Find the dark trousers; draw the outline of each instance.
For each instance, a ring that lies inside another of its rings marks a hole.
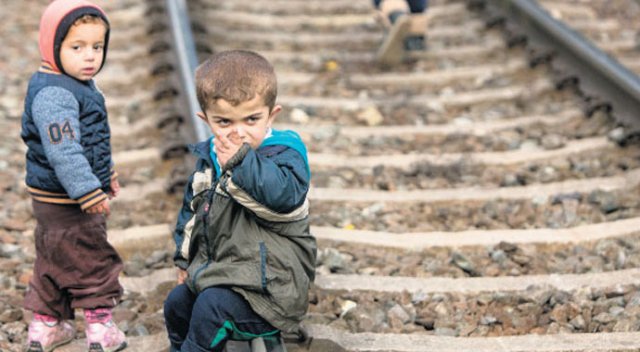
[[[117,279],[124,265],[116,251],[107,241],[106,221],[103,215],[83,213],[78,205],[57,205],[33,201],[34,215],[37,221],[35,233],[36,258],[33,275],[24,299],[24,307],[29,310],[61,319],[73,319],[75,308],[111,308],[117,304],[122,294],[122,288]]]
[[[428,6],[428,0],[406,0],[409,6],[411,14],[412,13],[421,13],[425,11],[425,10]],[[377,9],[378,8],[382,0],[372,0],[374,1],[374,5]]]
[[[279,331],[252,310],[249,304],[241,295],[226,287],[210,287],[197,295],[191,292],[186,285],[182,284],[172,290],[165,301],[164,310],[165,320],[172,351],[191,352],[223,351],[227,340],[231,339],[238,340],[243,339],[247,340],[257,336],[279,336]]]

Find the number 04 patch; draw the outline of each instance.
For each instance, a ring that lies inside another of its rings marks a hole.
[[[75,139],[75,134],[73,129],[69,121],[65,121],[61,128],[59,123],[53,123],[48,126],[48,131],[50,142],[53,144],[57,144],[61,143],[65,135],[68,139],[73,140]]]

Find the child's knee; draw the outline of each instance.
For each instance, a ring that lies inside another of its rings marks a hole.
[[[184,285],[179,285],[172,290],[167,297],[164,303],[164,311],[165,319],[175,315],[180,312],[191,310],[192,302],[193,298],[188,288]]]
[[[233,298],[229,296],[235,293],[229,289],[213,287],[205,290],[199,294],[193,308],[193,314],[196,319],[200,317],[204,319],[226,320],[227,319],[229,304]]]

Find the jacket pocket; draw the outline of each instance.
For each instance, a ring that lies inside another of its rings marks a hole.
[[[285,269],[273,268],[269,268],[270,274],[267,284],[267,289],[270,299],[274,305],[278,306],[281,312],[286,316],[298,319],[304,315],[308,307],[308,290],[309,280],[303,272],[296,275]]]
[[[294,258],[290,263],[286,258],[280,257],[276,257],[277,253],[269,253],[266,246],[264,246],[266,255],[263,262],[263,275],[265,275],[265,290],[274,304],[278,306],[283,313],[291,317],[300,317],[306,312],[308,301],[308,297],[309,279],[303,269],[295,269],[299,266]]]

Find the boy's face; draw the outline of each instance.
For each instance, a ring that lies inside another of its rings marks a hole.
[[[72,25],[61,45],[60,54],[60,59],[64,70],[66,74],[82,81],[90,80],[99,70],[103,61],[103,54],[106,31],[106,27],[101,23],[81,23],[76,25]]]
[[[217,138],[223,136],[227,137],[232,141],[238,143],[248,143],[253,149],[257,149],[262,143],[277,114],[281,111],[281,106],[277,105],[269,113],[269,107],[265,105],[262,97],[258,95],[251,100],[243,102],[236,106],[232,105],[223,99],[219,99],[207,109],[206,114],[198,113],[198,116],[208,124],[213,134]]]

